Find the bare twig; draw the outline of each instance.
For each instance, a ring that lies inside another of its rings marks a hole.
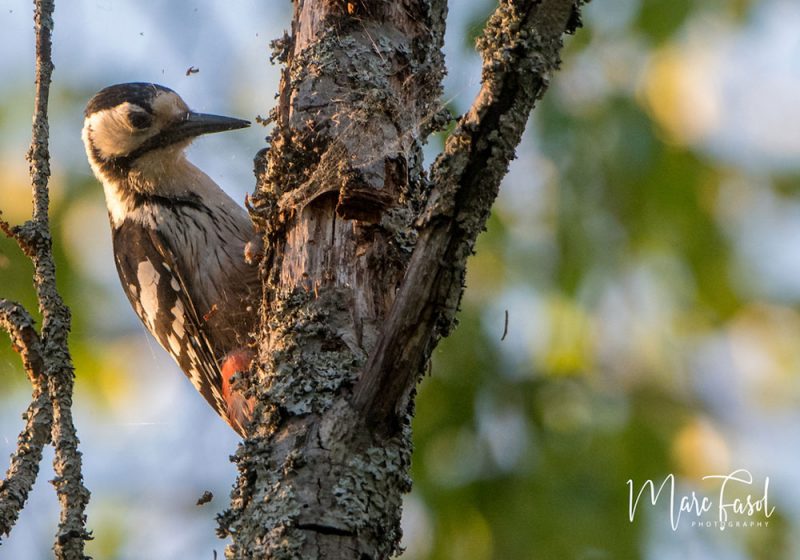
[[[56,475],[53,482],[61,504],[61,515],[53,549],[58,560],[84,560],[84,542],[91,537],[85,527],[85,509],[90,495],[82,482],[81,457],[71,413],[74,373],[67,341],[70,328],[70,313],[57,290],[48,215],[49,205],[49,130],[47,109],[53,65],[51,55],[54,0],[35,0],[36,84],[32,141],[27,157],[29,162],[33,196],[33,217],[22,225],[13,227],[0,219],[0,230],[16,240],[23,252],[31,259],[34,269],[34,284],[42,317],[41,334],[37,333],[30,314],[17,304],[0,299],[0,325],[9,332],[14,348],[19,352],[33,387],[32,402],[24,416],[26,425],[21,434],[5,480],[0,487],[0,534],[9,534],[37,476],[44,446],[52,440],[55,448],[54,469]]]
[[[44,366],[40,338],[34,326],[34,321],[30,314],[20,304],[0,298],[0,326],[9,334],[13,349],[19,353],[29,379],[35,386],[44,374]]]
[[[12,456],[5,480],[0,483],[0,535],[8,535],[28,497],[30,491],[37,477],[43,448],[50,440],[50,433],[52,421],[52,409],[47,391],[39,336],[34,327],[34,322],[29,313],[19,304],[0,299],[0,326],[9,333],[13,347],[20,354],[24,367],[33,386],[32,402],[23,417],[26,421],[26,426],[20,434],[15,452]]]
[[[439,337],[446,335],[451,328],[463,289],[465,263],[484,225],[534,104],[547,88],[550,74],[558,67],[563,33],[574,30],[580,0],[504,0],[490,19],[478,44],[484,58],[482,88],[468,113],[462,117],[432,169],[433,188],[419,223],[419,237],[406,273],[377,345],[354,391],[354,404],[370,424],[391,425],[405,407],[408,398]]]
[[[41,337],[48,384],[48,391],[53,410],[52,439],[55,449],[54,467],[55,475],[53,482],[61,504],[61,514],[54,545],[55,556],[59,559],[73,560],[85,558],[84,543],[90,536],[85,527],[85,510],[90,494],[83,484],[81,470],[81,455],[71,413],[74,372],[67,342],[71,322],[70,313],[57,290],[48,215],[49,201],[49,130],[47,110],[52,71],[51,42],[54,0],[35,0],[36,68],[36,87],[32,143],[28,154],[32,184],[34,206],[32,219],[16,229],[24,250],[30,254],[34,267],[34,281],[42,317]]]
[[[0,483],[0,536],[8,535],[26,501],[30,491],[37,478],[44,446],[49,443],[52,420],[52,409],[45,383],[34,384],[32,401],[23,417],[26,421],[26,425],[19,436],[16,450],[12,456],[5,480]]]
[[[0,230],[8,237],[12,238],[16,238],[16,235],[12,226],[6,221],[0,217]],[[0,209],[0,216],[2,216],[2,212]]]

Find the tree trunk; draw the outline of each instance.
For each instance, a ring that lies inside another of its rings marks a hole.
[[[235,457],[240,473],[230,509],[220,516],[220,535],[234,538],[226,553],[229,558],[332,558],[381,559],[398,552],[402,494],[410,490],[411,422],[414,388],[438,339],[450,331],[461,295],[467,258],[484,224],[533,104],[546,88],[548,75],[557,67],[562,34],[576,27],[579,0],[502,1],[479,43],[485,60],[482,89],[469,113],[460,119],[429,177],[422,165],[421,146],[429,134],[449,122],[449,115],[440,105],[446,1],[440,0],[369,1],[296,0],[291,34],[275,42],[275,57],[285,64],[271,145],[256,157],[257,184],[250,211],[264,233],[265,251],[262,267],[264,283],[257,372],[239,381],[257,396],[256,426]]]

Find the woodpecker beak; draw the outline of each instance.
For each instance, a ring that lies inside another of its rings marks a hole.
[[[184,119],[165,129],[159,136],[161,145],[167,145],[204,134],[227,131],[244,128],[250,126],[250,122],[245,120],[222,116],[190,112]]]
[[[250,122],[245,120],[222,116],[189,112],[184,118],[166,127],[159,133],[151,137],[132,152],[126,155],[124,159],[132,161],[144,154],[152,150],[166,147],[195,137],[204,134],[238,129],[250,126]]]

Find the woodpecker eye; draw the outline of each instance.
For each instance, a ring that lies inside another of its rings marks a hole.
[[[148,128],[151,124],[153,119],[151,115],[145,112],[141,111],[131,111],[128,116],[128,120],[133,127],[141,130]]]

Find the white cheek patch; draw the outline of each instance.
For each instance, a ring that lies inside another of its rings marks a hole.
[[[149,260],[144,260],[139,263],[137,271],[137,278],[141,292],[140,300],[142,307],[142,315],[146,322],[151,332],[154,332],[154,327],[158,311],[158,283],[161,276]]]
[[[144,134],[133,128],[128,119],[129,113],[140,109],[127,102],[115,107],[96,112],[87,118],[85,122],[83,135],[85,144],[89,146],[88,137],[91,133],[91,143],[101,156],[106,159],[127,154],[133,151],[147,139],[152,134]]]

